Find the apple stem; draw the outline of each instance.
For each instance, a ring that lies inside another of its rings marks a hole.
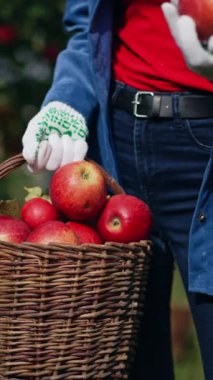
[[[87,180],[89,177],[89,173],[88,173],[84,171],[83,173],[82,171],[82,176],[81,174],[82,179]]]
[[[113,220],[113,224],[112,222],[113,226],[118,227],[116,226],[120,226],[120,222],[119,218],[115,217]]]

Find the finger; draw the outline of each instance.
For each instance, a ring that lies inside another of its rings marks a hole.
[[[177,25],[177,24],[179,17],[178,12],[176,8],[173,4],[169,3],[163,3],[161,6],[164,16],[168,24],[170,31],[174,38],[177,44],[179,44],[179,31]]]
[[[171,3],[178,9],[179,4],[179,0],[171,0]]]
[[[39,172],[43,170],[45,168],[51,154],[52,148],[48,141],[47,140],[43,140],[40,144],[39,149],[37,154],[37,158],[36,162],[34,166],[36,171]]]
[[[75,141],[72,141],[69,136],[65,135],[60,139],[62,140],[63,152],[62,160],[61,165],[62,166],[73,161],[74,157],[74,151]]]
[[[77,140],[75,141],[74,152],[74,157],[73,161],[77,161],[84,160],[85,157],[87,153],[88,149],[88,145],[86,141],[84,140]]]
[[[36,174],[42,171],[45,167],[51,152],[51,148],[47,141],[43,141],[40,146],[39,151],[35,160],[34,164],[28,164],[27,167],[30,172],[34,174]]]
[[[28,171],[33,174],[34,174],[34,175],[39,173],[38,169],[37,171],[37,166],[33,165],[29,165],[28,163],[27,167]]]
[[[208,45],[207,46],[208,50],[212,55],[213,51],[213,36],[211,36],[208,41]]]
[[[207,62],[209,53],[203,48],[199,40],[198,35],[196,30],[196,26],[194,21],[191,17],[187,16],[181,16],[178,21],[179,35],[180,45],[186,61],[191,67],[198,67],[202,65]]]
[[[36,140],[36,133],[37,129],[34,123],[29,123],[27,129],[24,134],[22,140],[23,148],[22,152],[23,156],[28,164],[30,165],[34,165],[36,161],[36,152],[38,148],[38,143]]]
[[[30,165],[34,165],[36,161],[36,152],[38,148],[39,143],[36,137],[36,136],[38,132],[38,125],[37,121],[38,117],[37,114],[28,124],[27,128],[22,138],[23,149],[22,153],[25,159],[29,164]]]
[[[38,144],[36,143],[30,142],[23,145],[23,147],[22,154],[26,162],[30,165],[34,165],[36,162],[36,153],[38,146]]]
[[[57,134],[53,133],[49,135],[49,143],[51,147],[51,153],[46,164],[46,169],[51,171],[55,171],[58,167],[60,167],[62,159],[63,149],[61,139]]]
[[[40,143],[38,148],[38,144],[30,144],[30,143],[25,146],[24,147],[22,153],[25,160],[27,162],[30,167],[34,168],[33,171],[40,171],[44,168],[50,154],[50,147],[47,140],[45,140]]]

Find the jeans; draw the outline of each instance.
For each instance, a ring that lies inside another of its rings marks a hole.
[[[188,238],[192,217],[205,168],[209,159],[213,140],[213,119],[180,119],[178,115],[177,104],[180,93],[172,93],[173,100],[174,118],[170,119],[143,119],[137,118],[125,111],[112,106],[112,137],[122,185],[126,192],[142,199],[150,206],[153,214],[154,224],[151,238],[154,244],[151,268],[146,298],[145,309],[135,361],[130,377],[131,380],[155,380],[159,378],[166,380],[174,380],[173,363],[171,348],[170,323],[170,301],[174,262],[176,262],[181,274],[196,328],[206,380],[213,380],[213,356],[212,352],[213,342],[213,297],[202,294],[188,293]],[[118,83],[113,93],[112,104],[122,84]]]

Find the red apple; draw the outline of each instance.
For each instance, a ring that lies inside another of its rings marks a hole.
[[[19,219],[14,217],[5,215],[6,216],[0,216],[0,241],[4,241],[14,243],[20,243],[24,241],[30,233],[30,229],[26,223]]]
[[[208,39],[212,34],[213,36],[213,1],[211,0],[179,0],[179,13],[182,15],[187,15],[191,17],[192,17],[195,22],[198,34],[200,39],[203,40]]]
[[[152,214],[148,205],[144,202],[138,198],[131,195],[121,194],[119,195],[113,195],[107,202],[99,217],[97,225],[97,229],[104,242],[107,241],[125,243],[136,242],[147,238],[148,240],[152,224]]]
[[[55,243],[70,244],[79,244],[79,242],[78,238],[74,232],[72,231],[70,227],[66,226],[66,224],[61,221],[51,221],[41,224],[30,233],[26,240],[26,242],[36,243],[43,244]]]
[[[79,239],[79,243],[81,244],[85,243],[102,244],[102,241],[100,237],[96,231],[91,227],[82,223],[75,222],[71,221],[70,221],[65,224],[68,226],[73,230]]]
[[[36,197],[26,201],[21,210],[21,216],[23,221],[28,224],[28,226],[32,229],[36,228],[39,225],[45,222],[53,220],[57,220],[59,218],[58,213],[55,207],[48,201],[44,199],[37,197]]]
[[[50,197],[53,204],[63,216],[76,221],[84,221],[95,217],[104,205],[106,201],[106,185],[104,177],[100,169],[93,163],[86,161],[79,161],[64,165],[55,172],[52,177],[50,183]]]

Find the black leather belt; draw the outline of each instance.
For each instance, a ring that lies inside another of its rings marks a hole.
[[[172,118],[174,115],[173,111],[172,96],[168,95],[161,94],[143,91],[133,91],[129,89],[124,87],[119,90],[116,97],[113,101],[113,106],[125,110],[135,116],[139,118]],[[182,118],[213,118],[213,95],[211,94],[204,95],[196,94],[181,94],[178,98],[178,115]]]

